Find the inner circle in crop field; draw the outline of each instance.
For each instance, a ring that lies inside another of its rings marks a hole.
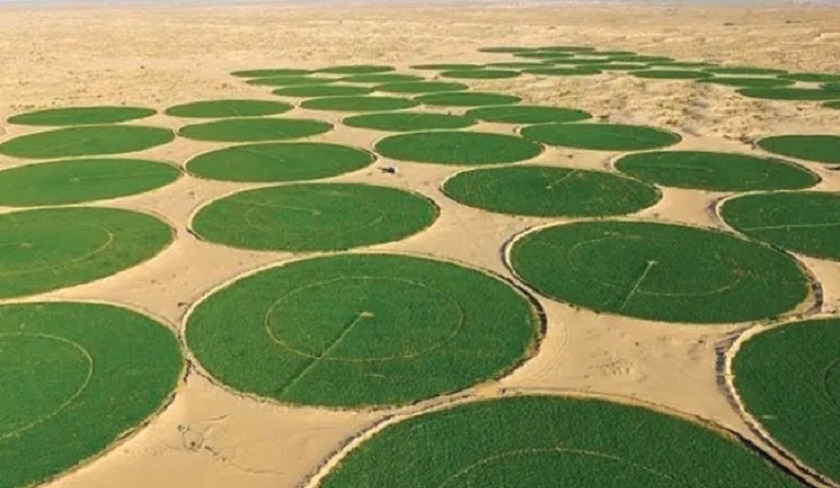
[[[165,113],[171,116],[189,118],[220,118],[265,116],[279,114],[287,112],[293,108],[290,104],[276,101],[264,100],[230,99],[223,100],[212,100],[193,102],[168,108]]]
[[[186,332],[187,343],[203,367],[218,380],[234,389],[289,403],[353,407],[407,403],[463,389],[509,371],[534,351],[540,334],[539,315],[527,299],[508,284],[484,272],[441,261],[398,255],[376,254],[345,254],[293,262],[241,278],[200,302],[189,317]]]
[[[0,464],[3,486],[15,487],[39,484],[71,468],[105,450],[129,430],[135,428],[160,408],[176,386],[183,361],[175,335],[160,324],[135,312],[107,305],[60,302],[0,305],[0,390],[4,393],[0,406]]]
[[[200,210],[193,219],[192,226],[197,234],[210,241],[240,248],[261,250],[308,251],[343,250],[356,247],[400,240],[416,233],[431,225],[438,217],[438,208],[426,198],[395,188],[349,183],[323,184],[312,183],[282,186],[243,191],[215,201]]]
[[[672,145],[680,142],[681,138],[678,134],[664,130],[643,126],[616,124],[574,124],[552,123],[524,127],[520,132],[523,137],[549,145],[591,150],[612,151],[623,151],[652,149]]]
[[[310,119],[256,118],[244,119],[226,119],[189,125],[180,128],[178,132],[180,136],[194,140],[224,142],[253,142],[302,138],[322,134],[332,129],[332,125],[327,122]]]
[[[684,487],[729,488],[734,478],[742,488],[793,488],[801,486],[797,480],[771,464],[743,444],[699,424],[645,408],[600,400],[528,395],[473,402],[420,415],[389,425],[353,449],[319,484],[319,488],[355,488],[361,486],[397,486],[404,488],[504,487],[509,488],[673,488]],[[667,438],[670,446],[667,457],[661,452],[661,440]]]
[[[837,455],[838,440],[831,427],[840,424],[840,319],[832,318],[787,324],[758,334],[742,344],[733,361],[734,385],[747,410],[775,440],[806,464],[837,483],[840,479],[840,460]]]
[[[709,152],[705,151],[654,151],[627,155],[617,160],[614,166],[619,170],[639,179],[667,186],[718,191],[741,191],[795,189],[807,188],[816,185],[820,180],[819,176],[802,167],[783,160],[758,157],[746,154]]]
[[[90,125],[69,127],[23,135],[0,143],[0,154],[21,158],[39,159],[116,154],[140,151],[171,142],[176,137],[172,131],[164,128],[132,125]]]
[[[469,206],[500,213],[534,216],[600,216],[632,213],[652,205],[660,199],[660,192],[653,186],[636,180],[611,173],[545,166],[517,166],[472,170],[460,173],[446,180],[443,186],[443,193],[459,202]]]
[[[75,207],[28,210],[0,215],[0,298],[21,296],[88,282],[109,276],[151,258],[170,244],[173,239],[173,229],[158,219],[148,215],[120,209]]]
[[[527,160],[536,156],[542,152],[542,147],[538,144],[515,136],[491,133],[460,131],[430,131],[395,135],[384,138],[377,142],[374,147],[375,151],[385,157],[398,160],[427,163],[457,165],[473,165],[507,163]]]
[[[753,194],[745,195],[726,200],[721,207],[721,215],[728,224],[738,231],[752,238],[778,246],[791,251],[814,257],[836,260],[840,261],[840,193],[813,192],[788,192]]]
[[[53,108],[15,115],[7,120],[11,124],[38,126],[70,126],[87,125],[110,124],[145,118],[156,114],[156,110],[139,107],[109,106],[92,106],[90,107],[77,107]]]
[[[840,136],[836,135],[785,135],[767,137],[757,141],[757,145],[766,151],[785,156],[816,162],[829,164],[840,163]]]
[[[720,232],[678,225],[642,222],[598,221],[554,226],[527,233],[515,241],[510,251],[510,264],[521,279],[546,296],[597,311],[660,321],[692,323],[716,323],[750,321],[774,316],[791,311],[809,297],[809,280],[795,260],[770,248]]]

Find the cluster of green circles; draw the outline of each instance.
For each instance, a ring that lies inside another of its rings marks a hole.
[[[719,232],[678,225],[645,222],[601,221],[560,225],[527,233],[515,241],[510,250],[510,264],[520,278],[541,293],[552,298],[598,311],[659,321],[691,323],[723,323],[756,320],[779,315],[791,311],[809,296],[809,280],[795,260],[768,247]]]
[[[235,119],[224,119],[188,125],[180,128],[178,134],[185,138],[203,141],[226,142],[254,142],[284,140],[308,137],[325,133],[332,129],[332,125],[324,121],[309,119],[275,118],[237,118]]]
[[[38,126],[70,126],[110,124],[123,122],[150,117],[158,112],[155,110],[146,108],[119,106],[94,106],[90,107],[71,107],[47,109],[16,115],[9,118],[8,122],[12,124]]]
[[[175,335],[160,324],[142,315],[118,307],[96,304],[52,302],[6,305],[0,306],[0,390],[4,393],[0,406],[0,462],[3,486],[15,487],[39,484],[71,468],[101,452],[162,407],[166,399],[174,390],[183,366],[183,359]]]
[[[210,295],[193,310],[187,322],[186,340],[201,365],[222,383],[241,391],[289,403],[350,407],[403,404],[462,389],[505,373],[532,353],[540,334],[540,321],[531,303],[506,283],[483,272],[440,261],[388,254],[344,254],[289,263],[245,277]]]
[[[448,165],[474,165],[508,163],[522,161],[535,157],[543,151],[539,144],[514,136],[494,133],[459,131],[429,131],[394,135],[383,138],[375,144],[374,148],[377,153],[385,157],[397,160]]]
[[[680,142],[681,138],[678,134],[664,130],[645,126],[600,123],[596,124],[576,124],[555,123],[535,125],[524,127],[520,132],[524,138],[549,145],[591,150],[612,151],[641,150],[658,148],[672,145]]]
[[[214,201],[199,211],[194,217],[191,224],[195,233],[208,241],[246,249],[302,252],[307,251],[335,251],[404,239],[428,227],[437,219],[438,209],[432,202],[420,196],[395,188],[348,183],[323,184],[311,183],[265,188],[245,191]]]
[[[51,130],[24,135],[13,138],[0,144],[0,154],[21,158],[40,159],[117,154],[139,151],[166,144],[174,140],[175,135],[171,130],[157,127],[133,125],[82,125]]]

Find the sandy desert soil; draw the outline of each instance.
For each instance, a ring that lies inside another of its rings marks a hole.
[[[0,9],[0,117],[48,106],[123,103],[158,108],[198,99],[247,97],[272,98],[268,89],[247,85],[227,74],[232,70],[269,67],[312,67],[359,62],[390,63],[401,67],[426,62],[487,62],[509,60],[507,55],[476,53],[478,47],[492,45],[584,44],[681,58],[809,71],[840,72],[840,9],[643,8],[379,7],[194,7],[126,8]],[[396,411],[346,412],[279,406],[238,395],[218,386],[191,368],[171,404],[147,425],[101,457],[47,485],[52,488],[146,487],[150,486],[283,488],[299,486],[347,441],[391,415],[407,415],[448,398]],[[726,393],[722,355],[733,339],[752,324],[693,326],[658,323],[592,313],[540,298],[547,315],[547,334],[536,356],[508,377],[460,394],[457,398],[532,391],[585,392],[652,403],[711,421],[767,447],[744,423]],[[755,153],[748,140],[767,134],[822,132],[840,128],[840,113],[809,103],[760,101],[743,98],[728,88],[682,81],[643,80],[617,74],[594,77],[541,79],[533,77],[471,83],[475,88],[516,93],[529,102],[586,109],[602,120],[658,125],[679,131],[686,138],[678,147]],[[189,217],[200,205],[234,190],[259,186],[205,181],[186,176],[174,184],[149,193],[96,204],[143,210],[162,216],[179,230],[177,242],[153,260],[104,280],[28,298],[108,301],[145,311],[180,332],[189,307],[216,286],[247,271],[290,258],[291,254],[234,250],[201,242],[185,231]],[[367,169],[333,179],[374,183],[416,190],[432,198],[442,209],[441,219],[426,231],[400,242],[368,249],[417,253],[453,259],[509,276],[500,251],[513,235],[553,220],[495,215],[452,203],[438,187],[455,168],[420,164],[401,164],[398,176],[378,172],[381,161]],[[663,200],[639,216],[723,228],[711,207],[726,194],[665,188]],[[824,287],[823,315],[840,311],[840,264],[814,259],[802,259]],[[551,148],[535,159],[544,164],[605,169],[616,154]],[[179,163],[218,145],[180,140],[140,154]],[[317,139],[369,147],[380,135],[369,131],[342,127]],[[824,179],[818,189],[840,191],[840,173],[815,164],[807,164]],[[34,130],[0,123],[0,140]],[[180,121],[160,115],[142,122],[176,128]],[[296,110],[288,115],[306,115],[336,121],[337,114]],[[475,129],[510,132],[509,126],[482,124]],[[0,156],[0,168],[24,163]]]

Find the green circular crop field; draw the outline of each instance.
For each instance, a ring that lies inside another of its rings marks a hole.
[[[211,100],[194,102],[170,107],[164,112],[170,116],[189,118],[216,118],[249,117],[272,115],[288,112],[294,107],[288,103],[266,100],[226,99],[222,100]]]
[[[483,66],[493,68],[514,69],[518,69],[540,67],[546,67],[551,65],[538,61],[513,61],[511,62],[500,62],[488,63]],[[469,69],[467,68],[448,68],[452,70],[459,69]]]
[[[661,67],[676,68],[710,68],[717,67],[715,64],[706,62],[696,61],[679,61],[668,60],[664,61],[654,61],[646,63],[650,66],[655,67],[663,66]]]
[[[840,136],[836,135],[784,135],[762,138],[756,142],[759,147],[769,152],[789,157],[829,164],[840,163]]]
[[[322,85],[338,82],[336,78],[329,78],[300,75],[284,75],[282,76],[273,76],[250,79],[246,81],[247,84],[259,86],[278,86],[282,87],[293,86]]]
[[[243,70],[232,72],[231,75],[233,76],[245,78],[252,78],[269,77],[306,75],[311,73],[312,71],[307,69],[291,68],[269,68],[265,69],[257,69]]]
[[[758,67],[743,67],[721,66],[705,68],[705,70],[711,73],[729,75],[782,75],[788,73],[784,70]]]
[[[600,400],[524,395],[516,397],[479,401],[416,416],[388,426],[351,451],[319,484],[319,488],[342,488],[398,486],[404,488],[504,487],[509,488],[669,488],[684,487],[731,488],[735,479],[739,488],[796,488],[802,485],[740,442],[693,422],[645,408]],[[666,456],[661,449],[664,438],[670,447]]]
[[[129,125],[89,125],[64,128],[29,134],[10,139],[0,144],[0,154],[19,158],[42,159],[82,156],[106,155],[135,152],[166,144],[174,140],[175,135],[171,130],[157,127]]]
[[[598,65],[608,63],[610,63],[610,59],[603,57],[598,57],[594,58],[562,58],[550,60],[555,64],[575,66],[579,66],[584,68],[588,65]]]
[[[609,60],[625,63],[656,63],[663,65],[673,66],[678,62],[671,58],[663,56],[637,55],[627,55],[625,56],[611,56]]]
[[[34,486],[54,477],[103,451],[162,407],[175,388],[184,364],[176,336],[160,324],[138,313],[108,305],[60,302],[0,305],[0,390],[4,393],[0,406],[0,462],[3,486],[12,487]]]
[[[291,86],[276,89],[272,91],[273,95],[292,97],[306,98],[321,97],[346,96],[355,96],[369,94],[373,89],[363,86],[344,85],[328,84],[326,85],[313,85]]]
[[[483,67],[481,65],[466,63],[432,63],[430,64],[423,64],[410,66],[411,69],[422,70],[432,70],[437,71],[477,69]]]
[[[592,53],[597,50],[593,47],[588,46],[566,45],[554,45],[550,46],[543,46],[536,48],[537,50],[546,51],[568,53],[575,53],[579,54],[584,53]]]
[[[310,183],[265,188],[240,192],[212,202],[197,213],[192,220],[192,227],[197,234],[208,241],[246,249],[302,252],[307,251],[334,251],[400,240],[427,228],[438,218],[438,208],[424,197],[393,188],[349,183],[322,184]]]
[[[836,482],[840,482],[840,459],[836,454],[840,448],[840,439],[831,433],[840,420],[840,319],[833,318],[792,323],[762,332],[743,343],[733,360],[734,385],[747,410],[778,443],[812,468]]]
[[[653,149],[673,145],[681,141],[681,136],[675,133],[660,129],[643,126],[601,123],[597,124],[571,124],[554,123],[523,127],[520,132],[523,137],[549,145],[591,150],[612,151],[621,151]]]
[[[411,112],[396,112],[392,113],[365,114],[348,117],[342,120],[343,124],[347,126],[394,132],[408,132],[441,129],[460,129],[475,125],[475,121],[472,117],[444,114]]]
[[[830,90],[810,88],[780,87],[778,88],[742,88],[737,90],[738,94],[751,98],[775,100],[821,101],[828,100],[835,100],[840,97],[840,93]]]
[[[762,158],[744,154],[697,151],[658,151],[632,154],[619,158],[614,164],[617,169],[636,178],[667,186],[718,191],[740,191],[802,189],[816,185],[820,180],[819,176],[800,166],[778,159]]]
[[[518,96],[485,92],[473,92],[447,92],[426,94],[415,97],[414,100],[422,104],[432,106],[442,106],[465,107],[516,104],[522,99]]]
[[[732,86],[744,88],[777,88],[791,85],[794,83],[792,80],[775,78],[747,77],[715,77],[698,80],[698,82],[728,86]]]
[[[524,73],[549,76],[584,76],[597,75],[602,73],[602,70],[592,67],[581,67],[567,68],[554,67],[550,68],[531,68],[523,70]]]
[[[374,150],[385,157],[397,160],[448,165],[474,165],[508,163],[522,161],[533,158],[542,152],[542,147],[538,144],[515,136],[502,134],[462,131],[431,131],[402,134],[385,137],[375,144]]]
[[[141,193],[167,185],[178,179],[182,173],[173,165],[153,161],[133,159],[106,159],[81,159],[61,160],[16,167],[0,172],[0,206],[23,207],[73,204],[114,198]]]
[[[109,276],[147,260],[159,253],[173,241],[173,229],[158,219],[148,215],[119,209],[75,207],[30,210],[0,214],[0,298],[17,297],[84,283]]]
[[[460,173],[446,180],[442,189],[446,195],[463,204],[499,213],[544,217],[563,216],[567,217],[602,216],[632,213],[655,204],[661,197],[660,193],[655,187],[626,177],[604,172],[542,166],[519,166],[472,170]]]
[[[375,91],[393,93],[427,93],[446,92],[467,90],[469,86],[464,84],[452,82],[420,81],[414,82],[402,82],[390,83],[374,86],[373,89]]]
[[[355,83],[365,83],[372,84],[404,82],[419,81],[424,80],[421,76],[399,73],[374,73],[372,74],[361,74],[349,76],[339,79],[344,82]]]
[[[709,73],[700,71],[683,70],[653,69],[647,70],[631,71],[630,73],[638,78],[653,79],[680,79],[678,80],[688,79],[695,80],[712,77],[713,75]]]
[[[836,82],[840,82],[840,74],[816,73],[790,73],[779,75],[779,78],[796,81],[824,83]]]
[[[395,70],[394,66],[380,65],[361,64],[359,65],[342,65],[323,68],[316,71],[318,72],[332,74],[345,74],[349,75],[358,74],[368,74],[389,72]]]
[[[537,312],[526,298],[507,283],[483,272],[440,261],[399,255],[377,254],[345,254],[287,263],[240,279],[200,301],[187,320],[186,341],[203,367],[219,381],[237,390],[289,403],[355,407],[403,404],[463,389],[506,373],[535,351],[541,327]]]
[[[645,222],[599,221],[560,225],[530,232],[517,239],[510,250],[510,264],[520,278],[546,296],[593,310],[658,321],[693,323],[722,323],[758,320],[791,311],[809,296],[809,281],[795,260],[768,247],[719,232],[678,225]]]
[[[187,163],[187,171],[201,178],[226,181],[253,182],[275,182],[309,180],[330,177],[361,169],[371,164],[375,159],[374,155],[362,149],[337,144],[309,142],[284,142],[241,145],[212,151],[196,156]]]
[[[775,245],[791,251],[815,257],[836,260],[840,260],[840,193],[816,192],[787,192],[744,195],[724,201],[720,211],[722,217],[730,226],[749,237]]]
[[[508,105],[506,106],[495,106],[483,107],[469,110],[465,115],[479,120],[497,123],[520,124],[534,124],[554,122],[574,122],[588,119],[592,117],[589,113],[581,110],[557,107],[543,106]]]
[[[183,137],[195,140],[225,142],[252,142],[295,139],[317,135],[325,133],[332,129],[332,124],[322,121],[310,119],[254,118],[250,119],[227,119],[189,125],[180,128],[178,134]]]
[[[513,54],[514,57],[521,58],[531,59],[546,60],[565,59],[574,57],[572,53],[567,53],[555,51],[531,51],[529,52],[525,52],[517,53]]]
[[[396,110],[400,110],[415,107],[418,103],[410,99],[396,97],[378,96],[347,96],[345,97],[330,97],[316,98],[303,101],[300,105],[303,108],[312,110],[335,111],[358,112],[372,112]]]
[[[643,64],[623,63],[610,63],[608,64],[594,64],[588,65],[588,68],[592,70],[607,71],[633,71],[645,69],[647,66]]]
[[[837,101],[827,102],[823,104],[823,107],[833,109],[840,109],[840,100]]]
[[[16,115],[9,118],[8,123],[12,124],[36,126],[71,126],[109,124],[117,123],[149,117],[157,113],[156,110],[146,108],[118,106],[92,106],[90,107],[78,107],[56,108],[42,110]]]
[[[441,76],[448,78],[463,79],[501,79],[514,78],[519,76],[520,72],[511,70],[493,69],[470,69],[466,70],[451,70],[442,72]]]

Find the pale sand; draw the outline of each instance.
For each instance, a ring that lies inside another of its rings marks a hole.
[[[476,53],[477,47],[495,45],[583,44],[691,59],[812,71],[840,72],[840,10],[793,8],[754,10],[731,8],[460,8],[287,8],[253,7],[114,9],[0,10],[0,58],[5,60],[0,81],[0,116],[48,106],[123,103],[158,108],[202,98],[270,97],[269,89],[249,86],[227,74],[236,69],[303,66],[309,67],[360,62],[391,63],[401,67],[426,62],[485,62],[511,60],[508,55]],[[99,458],[47,485],[53,488],[144,487],[152,486],[281,488],[299,486],[353,437],[392,415],[408,415],[452,399],[439,399],[408,408],[375,412],[343,412],[281,406],[237,395],[209,381],[193,367],[170,405],[143,428]],[[714,422],[771,449],[752,433],[727,396],[723,353],[747,324],[712,326],[671,325],[591,313],[539,297],[547,315],[547,334],[536,356],[507,377],[455,396],[462,399],[528,391],[590,393],[651,403]],[[528,101],[587,109],[603,120],[659,125],[679,130],[686,138],[678,147],[757,153],[745,141],[769,133],[820,133],[840,127],[840,112],[817,108],[813,103],[755,101],[739,97],[730,88],[680,81],[640,80],[617,74],[597,77],[539,79],[535,77],[469,83],[477,88],[518,93]],[[109,278],[28,299],[81,299],[113,302],[147,312],[181,332],[187,309],[215,287],[248,271],[292,257],[288,254],[235,250],[200,242],[186,232],[188,218],[200,205],[236,190],[260,186],[204,181],[185,176],[173,185],[142,195],[96,204],[152,211],[178,227],[178,241],[155,259]],[[380,173],[381,161],[367,169],[333,179],[389,185],[414,190],[430,197],[443,209],[441,219],[428,230],[398,243],[374,246],[370,250],[410,252],[452,259],[509,276],[501,251],[514,235],[555,220],[494,215],[452,203],[439,192],[440,183],[458,168],[398,162],[399,176]],[[662,201],[638,216],[725,229],[715,214],[714,204],[727,194],[665,188]],[[550,148],[534,161],[562,166],[610,170],[613,154]],[[824,286],[824,314],[840,310],[840,264],[814,259],[801,259]],[[183,164],[189,157],[221,145],[181,140],[140,154]],[[317,138],[368,147],[382,134],[343,127]],[[840,191],[840,173],[816,164],[805,164],[824,178],[818,189]],[[0,125],[0,140],[37,129]],[[178,127],[179,120],[158,116],[139,122]],[[297,110],[291,113],[338,121],[337,114]],[[511,127],[483,123],[475,129],[511,132]],[[3,168],[26,163],[0,156]]]

